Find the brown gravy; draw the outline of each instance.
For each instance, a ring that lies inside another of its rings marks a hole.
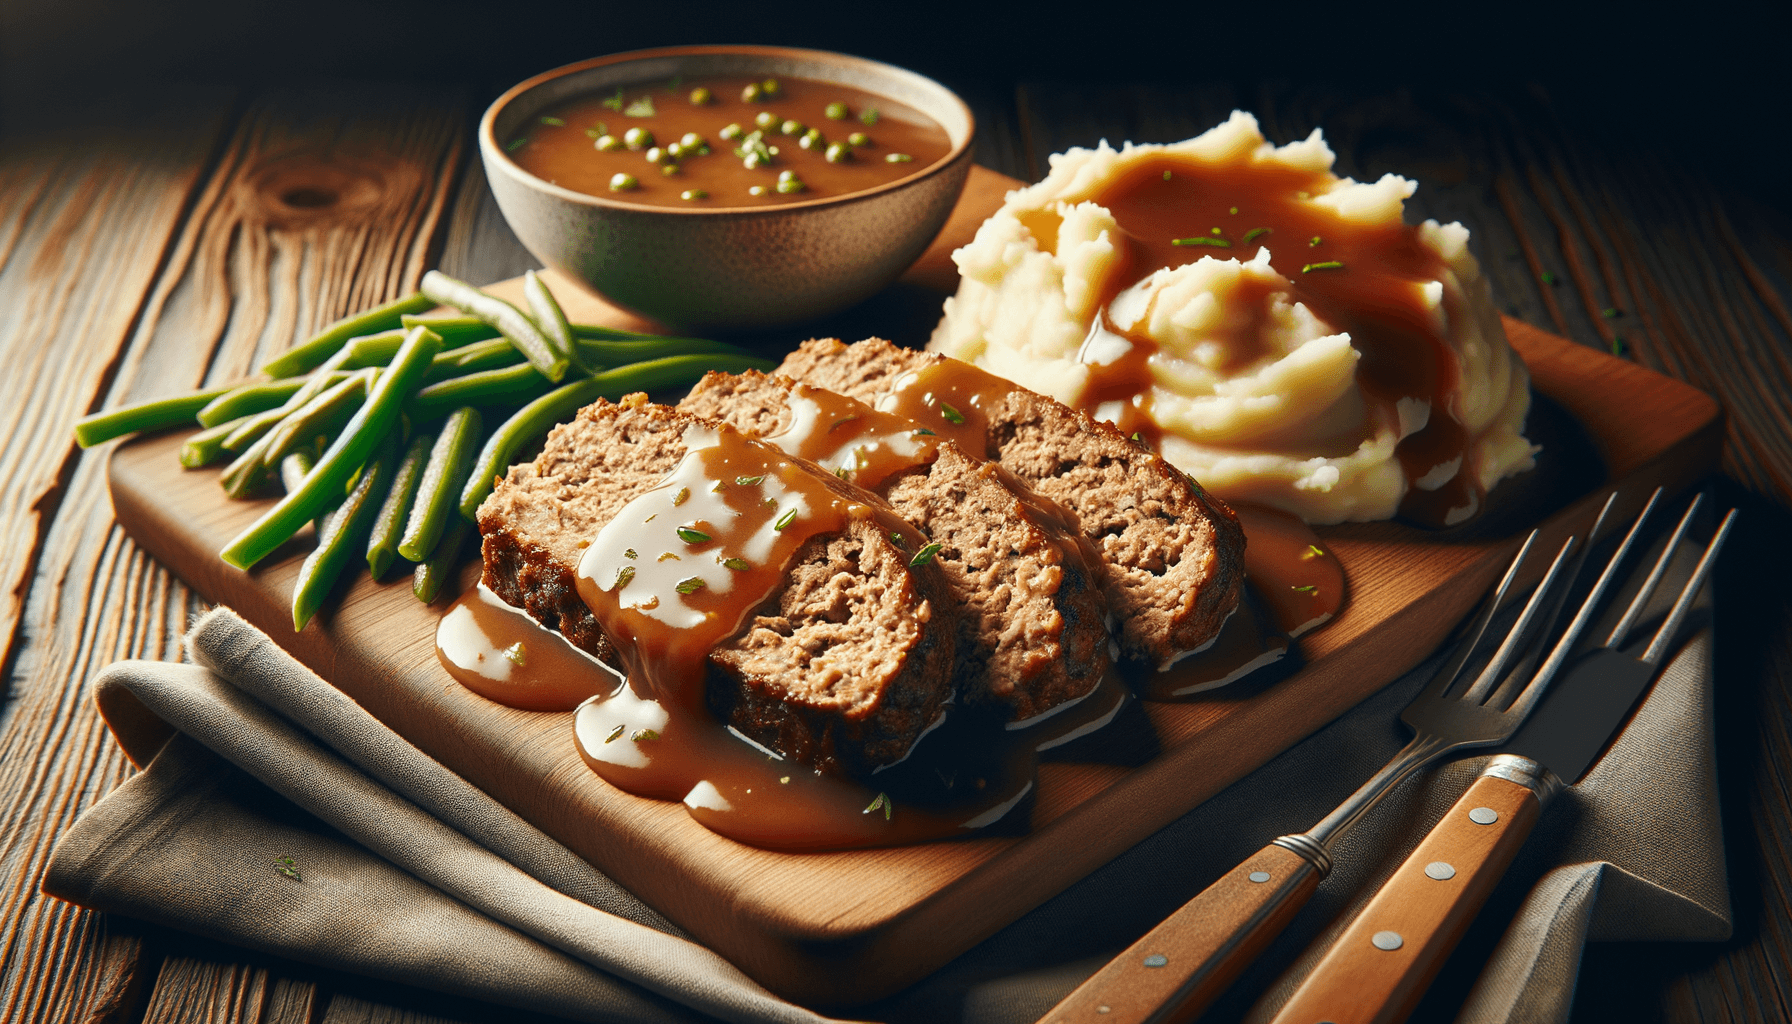
[[[1273,268],[1292,283],[1294,297],[1335,329],[1348,332],[1361,355],[1356,374],[1374,417],[1397,417],[1396,404],[1407,398],[1428,404],[1427,425],[1402,440],[1396,452],[1410,484],[1455,461],[1462,469],[1435,491],[1411,487],[1401,505],[1400,515],[1426,526],[1454,525],[1478,511],[1485,496],[1468,461],[1472,439],[1446,400],[1458,383],[1455,357],[1422,301],[1422,286],[1443,276],[1443,261],[1420,242],[1416,225],[1365,226],[1347,221],[1302,199],[1329,186],[1330,174],[1272,166],[1211,166],[1167,153],[1130,168],[1121,179],[1085,197],[1110,210],[1120,226],[1120,266],[1110,275],[1092,335],[1103,330],[1132,342],[1125,355],[1092,367],[1084,408],[1119,399],[1127,404],[1119,425],[1126,434],[1138,433],[1155,447],[1160,434],[1148,415],[1152,376],[1148,361],[1158,347],[1140,331],[1119,331],[1105,312],[1109,302],[1122,290],[1162,268],[1182,266],[1207,256],[1248,260],[1268,245]],[[1050,211],[1035,211],[1022,218],[1042,249],[1055,250],[1059,217]],[[1232,355],[1242,364],[1258,356],[1245,342],[1237,342]],[[1445,307],[1451,319],[1469,316],[1467,309]],[[1374,424],[1368,422],[1347,447],[1367,436]]]
[[[915,109],[889,99],[831,83],[780,77],[778,94],[751,102],[742,99],[743,88],[759,79],[736,76],[647,83],[604,96],[588,96],[550,107],[514,139],[501,140],[512,160],[534,176],[579,192],[632,204],[690,209],[768,206],[862,191],[914,175],[943,159],[953,148],[944,129]],[[765,165],[749,169],[735,152],[744,139],[723,140],[721,131],[734,123],[746,134],[761,130],[766,147],[778,150]],[[631,127],[652,133],[653,147],[597,149],[598,140],[607,135],[620,141]],[[854,133],[864,133],[869,143],[853,149],[852,158],[837,163],[826,160],[826,143],[844,143]],[[821,131],[825,144],[804,149],[799,136],[781,133],[784,120]],[[667,156],[667,147],[692,132],[706,142],[709,152]],[[788,171],[805,185],[801,191],[779,192],[780,173]],[[634,176],[635,187],[613,191],[612,178],[619,173]],[[698,87],[710,89],[712,102],[693,105],[689,95]],[[849,113],[844,119],[829,119],[827,107],[842,102]],[[765,111],[775,116],[779,123],[762,129],[754,119]],[[648,162],[648,152],[657,146],[659,163]],[[682,199],[685,192],[707,193],[703,198]],[[679,168],[671,176],[662,173],[666,165]]]

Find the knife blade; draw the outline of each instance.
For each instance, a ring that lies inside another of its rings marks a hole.
[[[1564,787],[1580,781],[1623,727],[1634,704],[1650,686],[1694,600],[1709,575],[1737,514],[1728,513],[1655,635],[1639,657],[1622,647],[1668,567],[1701,503],[1695,499],[1634,599],[1603,644],[1580,658],[1550,692],[1501,755],[1496,756],[1347,927],[1274,1018],[1275,1024],[1397,1024],[1408,1016],[1524,842],[1545,804]]]

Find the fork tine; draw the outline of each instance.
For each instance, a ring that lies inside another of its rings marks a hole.
[[[1539,530],[1533,530],[1524,541],[1499,583],[1486,599],[1481,610],[1453,654],[1426,688],[1441,698],[1455,682],[1458,676],[1485,635],[1491,621],[1499,611],[1505,597],[1511,588],[1521,567],[1528,557],[1540,534]]]
[[[1550,656],[1512,703],[1510,711],[1524,717],[1540,698],[1556,672],[1567,659],[1588,625],[1618,573],[1630,550],[1659,501],[1663,492],[1657,487],[1608,562],[1600,577],[1583,602],[1569,626],[1552,650]]]
[[[1682,590],[1667,618],[1658,630],[1641,660],[1652,666],[1657,664],[1680,627],[1694,599],[1704,584],[1714,565],[1717,556],[1737,516],[1737,510],[1732,509],[1726,516],[1718,531],[1706,548],[1691,578]]]
[[[1604,643],[1605,647],[1618,647],[1639,618],[1672,559],[1672,554],[1678,547],[1694,516],[1702,505],[1704,498],[1702,493],[1696,496],[1676,527],[1666,547],[1617,625]]]
[[[1507,634],[1489,663],[1460,699],[1479,704],[1484,701],[1504,674],[1508,662],[1529,638],[1531,628],[1557,579],[1567,556],[1576,544],[1576,537],[1569,536],[1558,552],[1543,580],[1533,592],[1517,622]]]
[[[1565,584],[1553,592],[1546,612],[1540,617],[1536,643],[1524,643],[1524,653],[1515,666],[1508,671],[1484,703],[1491,707],[1502,708],[1513,702],[1513,696],[1532,674],[1542,656],[1548,638],[1560,620],[1564,607],[1592,552],[1594,541],[1601,533],[1618,497],[1618,491],[1613,491],[1606,499],[1565,577]]]

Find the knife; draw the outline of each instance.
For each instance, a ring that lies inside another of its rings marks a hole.
[[[1677,526],[1669,543],[1606,642],[1582,657],[1547,696],[1503,752],[1495,758],[1367,904],[1275,1016],[1273,1024],[1395,1024],[1406,1019],[1524,841],[1545,805],[1566,785],[1578,783],[1625,722],[1632,707],[1650,685],[1674,637],[1708,575],[1737,515],[1733,509],[1726,517],[1667,616],[1640,658],[1620,649],[1667,568],[1700,504],[1696,500]]]

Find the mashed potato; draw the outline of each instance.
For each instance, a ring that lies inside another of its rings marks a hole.
[[[1277,506],[1317,524],[1405,516],[1448,526],[1475,515],[1487,490],[1504,477],[1532,467],[1535,450],[1520,434],[1529,403],[1528,373],[1510,348],[1461,224],[1405,225],[1402,206],[1417,185],[1392,174],[1368,184],[1332,175],[1333,156],[1319,134],[1279,148],[1267,143],[1251,115],[1236,111],[1227,122],[1194,139],[1176,144],[1075,149],[1053,158],[1045,181],[1014,193],[955,257],[963,278],[929,346],[1077,406],[1142,439],[1224,499]]]

